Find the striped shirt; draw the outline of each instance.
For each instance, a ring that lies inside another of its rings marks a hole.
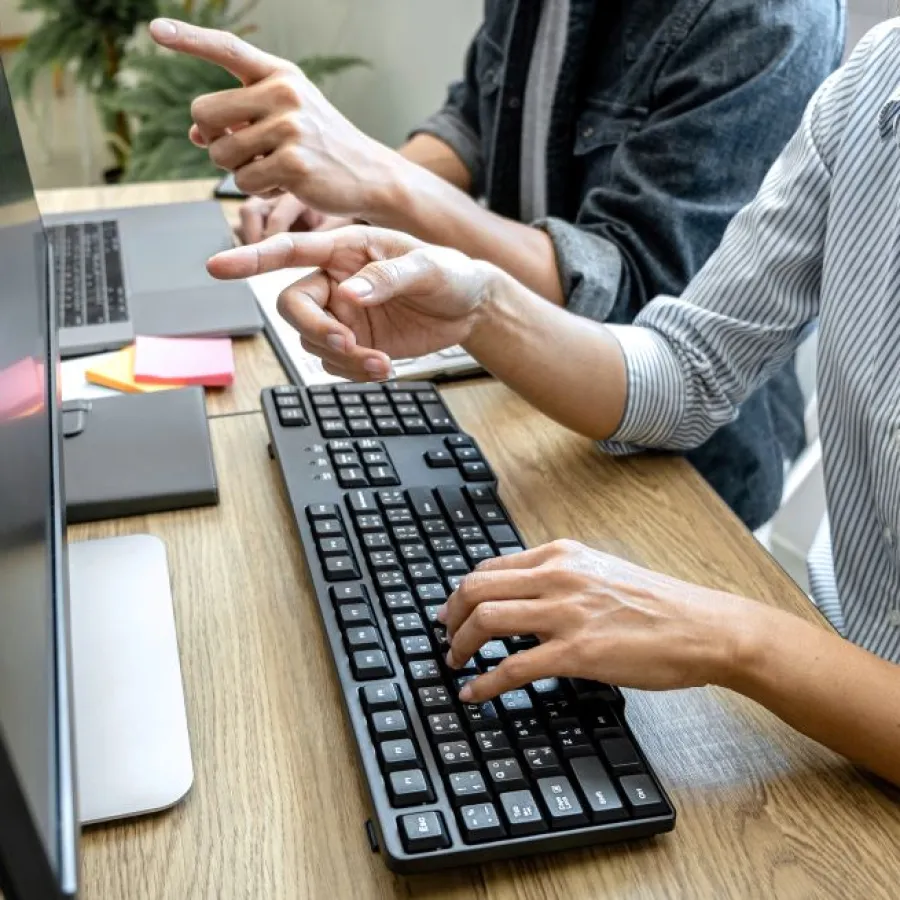
[[[757,196],[731,223],[719,248],[680,298],[658,297],[630,326],[612,329],[626,357],[629,393],[624,419],[607,448],[615,453],[649,446],[680,450],[695,446],[736,415],[740,402],[790,358],[810,325],[818,322],[818,406],[832,556],[813,561],[811,582],[815,601],[843,635],[886,659],[900,662],[900,235],[900,19],[879,24],[862,40],[846,65],[827,80],[811,100],[799,129],[767,176]]]

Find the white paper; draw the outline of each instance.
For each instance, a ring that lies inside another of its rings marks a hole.
[[[104,353],[73,359],[66,360],[61,363],[61,389],[63,402],[71,400],[86,399],[94,399],[119,395],[117,391],[90,383],[86,379],[85,374],[87,369],[116,355],[117,351],[113,353]]]

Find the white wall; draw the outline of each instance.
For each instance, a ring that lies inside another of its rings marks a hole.
[[[900,5],[896,0],[848,0],[847,46],[847,54],[851,51],[860,38],[880,21],[895,16]]]
[[[249,16],[260,28],[251,39],[267,49],[291,59],[313,54],[350,54],[367,58],[373,67],[339,75],[330,85],[327,92],[339,108],[364,131],[392,146],[401,143],[409,129],[441,105],[448,83],[461,75],[465,49],[479,24],[483,9],[482,0],[263,0]]]

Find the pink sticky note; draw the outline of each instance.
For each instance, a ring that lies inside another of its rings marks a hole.
[[[138,336],[135,343],[134,364],[134,380],[140,383],[165,384],[190,384],[223,387],[233,384],[234,374],[234,359],[231,338],[171,338]]]

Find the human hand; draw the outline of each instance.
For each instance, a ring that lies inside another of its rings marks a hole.
[[[557,541],[525,552],[487,560],[465,579],[440,612],[439,619],[446,624],[451,644],[446,662],[453,668],[465,663],[489,640],[519,634],[534,634],[542,641],[538,647],[511,655],[495,669],[466,684],[459,698],[465,702],[480,702],[548,676],[576,677],[649,690],[680,688],[725,682],[741,651],[741,628],[760,606],[752,601],[690,584],[636,566],[573,541]]]
[[[240,226],[237,234],[244,244],[257,243],[266,238],[285,232],[326,231],[352,224],[352,219],[324,215],[307,206],[292,194],[285,193],[273,198],[250,197],[240,208]]]
[[[404,234],[363,226],[351,226],[334,231],[275,236],[261,243],[224,251],[208,261],[209,274],[221,279],[242,278],[287,267],[312,266],[319,269],[282,291],[278,304],[279,313],[299,331],[303,348],[321,358],[326,372],[359,381],[387,379],[391,372],[391,359],[419,356],[467,341],[485,317],[485,308],[502,273],[491,265],[473,260],[454,250],[430,246]]]
[[[391,170],[397,163],[397,154],[362,133],[345,118],[325,98],[296,65],[265,52],[229,33],[168,19],[157,19],[150,24],[150,33],[159,45],[220,65],[241,81],[243,86],[198,97],[193,101],[191,139],[199,146],[207,148],[213,163],[235,173],[235,184],[246,193],[262,196],[288,191],[323,214],[369,218],[381,195],[390,190]]]

